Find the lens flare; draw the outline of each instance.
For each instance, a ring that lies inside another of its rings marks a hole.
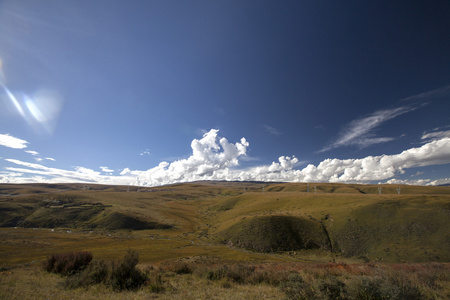
[[[0,81],[0,84],[8,97],[11,101],[14,106],[21,116],[25,118],[26,116],[24,111],[22,107],[17,99],[11,91]]]
[[[45,115],[41,110],[41,109],[37,104],[36,106],[36,102],[31,99],[27,96],[25,98],[25,103],[28,110],[31,114],[32,117],[38,122],[43,123],[47,121],[47,119]]]
[[[21,93],[16,93],[16,95],[12,92],[9,89],[2,81],[0,84],[10,102],[14,108],[27,123],[33,127],[36,131],[41,132],[43,131],[49,134],[53,133],[62,107],[62,98],[58,92],[52,90],[44,89],[38,91],[31,96]]]

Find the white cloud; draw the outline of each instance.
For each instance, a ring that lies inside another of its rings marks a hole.
[[[420,100],[438,97],[448,96],[446,95],[450,94],[450,85],[444,87],[429,91],[419,94],[408,97],[401,100],[402,101],[407,101]]]
[[[423,173],[425,172],[417,171],[416,174],[411,175],[411,177],[415,177],[421,175],[425,174]]]
[[[128,168],[124,168],[126,169],[122,169],[124,170],[120,172],[120,175],[125,175],[130,173],[132,171]]]
[[[46,183],[48,182],[46,178],[41,176],[26,176],[25,177],[23,173],[15,172],[0,172],[0,183],[33,183],[37,182]]]
[[[217,136],[218,130],[213,129],[204,134],[201,140],[194,139],[191,144],[192,154],[189,158],[175,161],[171,163],[166,162],[162,162],[157,166],[146,171],[131,171],[131,174],[138,175],[141,184],[152,185],[156,185],[184,181],[207,180],[215,178],[226,178],[231,172],[230,168],[237,166],[239,163],[238,158],[246,155],[246,151],[249,144],[243,137],[241,141],[234,144],[228,142],[227,138],[222,138],[217,143]]]
[[[28,142],[24,140],[11,136],[8,134],[0,134],[0,145],[3,146],[15,149],[22,149],[27,147]]]
[[[374,137],[373,130],[381,125],[385,122],[399,116],[417,109],[428,104],[432,98],[441,98],[445,99],[450,93],[450,85],[408,97],[400,100],[401,103],[409,103],[396,108],[381,110],[375,112],[365,117],[357,119],[351,122],[341,130],[336,141],[318,151],[323,152],[343,146],[357,146],[363,148],[376,144],[388,142],[395,139],[392,137]],[[445,136],[436,136],[436,138],[441,138]]]
[[[277,129],[273,127],[267,125],[263,125],[263,126],[270,135],[278,136],[281,135],[281,132]]]
[[[430,142],[420,147],[406,150],[399,154],[393,155],[370,156],[360,159],[348,159],[344,160],[334,159],[327,159],[323,161],[317,166],[310,165],[298,172],[298,178],[305,181],[344,182],[367,182],[377,180],[382,180],[391,178],[400,173],[404,173],[404,169],[415,167],[421,167],[431,165],[450,164],[450,138],[446,138],[439,140]]]
[[[39,182],[56,183],[79,182],[88,182],[110,184],[131,184],[135,182],[137,176],[117,176],[103,175],[99,172],[83,167],[75,167],[75,171],[61,169],[55,168],[51,168],[38,164],[26,162],[14,159],[4,159],[9,162],[23,167],[20,168],[14,167],[4,167],[9,172],[3,173],[8,175],[2,175],[0,182]],[[23,174],[34,174],[34,176],[26,176]],[[40,180],[32,180],[38,178]],[[19,176],[16,174],[22,174]]]
[[[40,154],[36,151],[29,150],[25,151],[25,152],[30,154],[34,156],[39,155]]]
[[[429,185],[433,186],[442,185],[450,185],[450,178],[443,178],[435,180],[425,179],[406,180],[396,179],[395,178],[387,181],[386,183],[391,184],[397,184],[416,185]]]
[[[101,166],[100,165],[100,170],[101,168],[102,172],[108,173],[112,173],[115,171],[107,167]]]
[[[282,156],[275,162],[269,165],[265,165],[243,169],[239,169],[239,161],[245,157],[249,144],[244,137],[239,142],[231,143],[225,138],[218,138],[218,130],[212,129],[200,139],[194,139],[191,144],[192,152],[190,157],[170,162],[162,162],[155,167],[147,170],[131,170],[127,168],[123,169],[119,175],[105,175],[99,172],[83,167],[76,167],[73,171],[47,167],[42,165],[13,159],[6,159],[7,162],[15,164],[22,167],[6,167],[7,173],[0,174],[0,182],[20,182],[36,180],[43,182],[92,182],[108,184],[136,184],[152,186],[201,180],[235,180],[242,181],[246,180],[265,181],[301,182],[369,182],[385,180],[389,182],[395,182],[394,176],[404,173],[405,169],[433,165],[450,164],[450,138],[444,138],[426,143],[420,147],[408,149],[398,154],[390,155],[370,156],[358,159],[325,159],[317,165],[310,164],[302,169],[296,169],[300,163],[296,157]],[[423,180],[409,181],[419,184],[439,184],[447,179],[439,181]],[[113,171],[106,167],[102,167],[104,172]]]
[[[151,154],[149,150],[150,149],[146,149],[146,150],[140,153],[140,157],[141,156],[147,155],[150,156]]]
[[[421,139],[426,141],[437,140],[444,138],[450,138],[450,130],[445,130],[447,131],[436,131],[428,133],[424,133],[421,138]]]
[[[371,131],[385,122],[403,114],[410,112],[416,109],[416,107],[406,106],[402,106],[396,108],[377,111],[368,116],[354,120],[344,127],[336,141],[320,150],[319,152],[323,152],[343,146],[355,145],[363,148],[374,144],[387,142],[394,139],[391,137],[373,137]]]
[[[26,150],[25,152],[30,154],[34,156],[34,160],[37,162],[41,162],[45,160],[55,161],[55,159],[48,157],[44,158],[40,156],[39,152],[31,150]]]

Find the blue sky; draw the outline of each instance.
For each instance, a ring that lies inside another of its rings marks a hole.
[[[450,3],[446,1],[282,1],[57,1],[0,1],[0,182],[80,182],[155,185],[196,180],[328,181],[335,182],[438,184],[450,183]]]

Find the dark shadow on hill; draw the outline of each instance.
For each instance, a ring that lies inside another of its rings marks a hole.
[[[236,224],[219,233],[219,240],[223,243],[233,246],[259,252],[295,251],[305,249],[320,249],[331,250],[329,240],[320,222],[315,221],[298,217],[286,216],[263,216],[242,220]]]
[[[102,211],[103,211],[103,208],[98,207],[81,208],[83,207],[55,208],[45,208],[43,207],[36,210],[19,224],[17,224],[21,227],[51,228],[61,227],[78,228],[89,228],[88,222]]]
[[[127,215],[117,212],[113,212],[108,215],[100,220],[94,223],[96,227],[109,230],[118,230],[123,229],[134,230],[157,229],[168,229],[172,228],[172,225],[164,224],[152,221],[145,221],[132,216]]]

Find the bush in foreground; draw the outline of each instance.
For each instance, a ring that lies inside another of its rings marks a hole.
[[[52,254],[44,263],[44,269],[48,272],[50,272],[64,275],[68,275],[76,273],[85,269],[89,264],[93,258],[92,253],[84,251],[79,252],[73,252],[61,254]]]
[[[187,273],[196,277],[203,278],[213,282],[222,283],[222,287],[231,288],[231,284],[246,285],[265,285],[277,287],[284,293],[287,299],[374,299],[406,299],[410,300],[435,299],[441,299],[444,295],[448,295],[446,285],[450,279],[448,269],[450,265],[440,264],[417,264],[397,265],[387,264],[383,265],[367,264],[357,264],[353,265],[337,264],[247,264],[212,261],[186,262],[177,261],[164,263],[158,270],[158,275],[168,271],[169,277]]]
[[[110,285],[116,290],[131,290],[136,289],[143,285],[147,278],[144,273],[143,273],[135,267],[138,263],[138,253],[135,251],[129,250],[122,261],[117,263],[113,263],[112,266],[109,281]]]
[[[88,287],[88,286],[107,282],[109,277],[110,271],[110,264],[103,262],[105,261],[101,261],[93,260],[85,270],[67,278],[64,283],[64,287],[72,289],[82,287]]]
[[[129,290],[134,290],[142,286],[147,281],[148,276],[136,268],[139,260],[137,251],[129,250],[122,261],[116,262],[92,261],[93,255],[89,252],[76,252],[60,254],[52,254],[44,263],[44,268],[47,272],[51,272],[68,276],[65,281],[64,286],[70,288],[86,287],[97,284],[104,284],[111,287],[116,291]]]
[[[386,264],[357,264],[353,265],[339,264],[308,264],[304,263],[274,264],[247,264],[228,262],[217,260],[202,260],[190,261],[182,260],[165,262],[161,264],[148,266],[144,273],[137,268],[138,260],[137,252],[130,250],[121,261],[115,262],[92,261],[79,272],[69,272],[64,284],[68,288],[88,287],[99,283],[115,291],[136,290],[144,286],[144,292],[156,293],[169,292],[177,292],[179,279],[185,276],[189,282],[189,286],[196,283],[195,278],[206,279],[215,285],[228,289],[238,285],[252,285],[257,286],[264,285],[278,288],[284,294],[287,299],[356,299],[437,299],[446,298],[449,294],[447,286],[450,279],[449,272],[450,264],[408,264],[404,265]],[[49,266],[63,260],[52,256],[46,264]]]

